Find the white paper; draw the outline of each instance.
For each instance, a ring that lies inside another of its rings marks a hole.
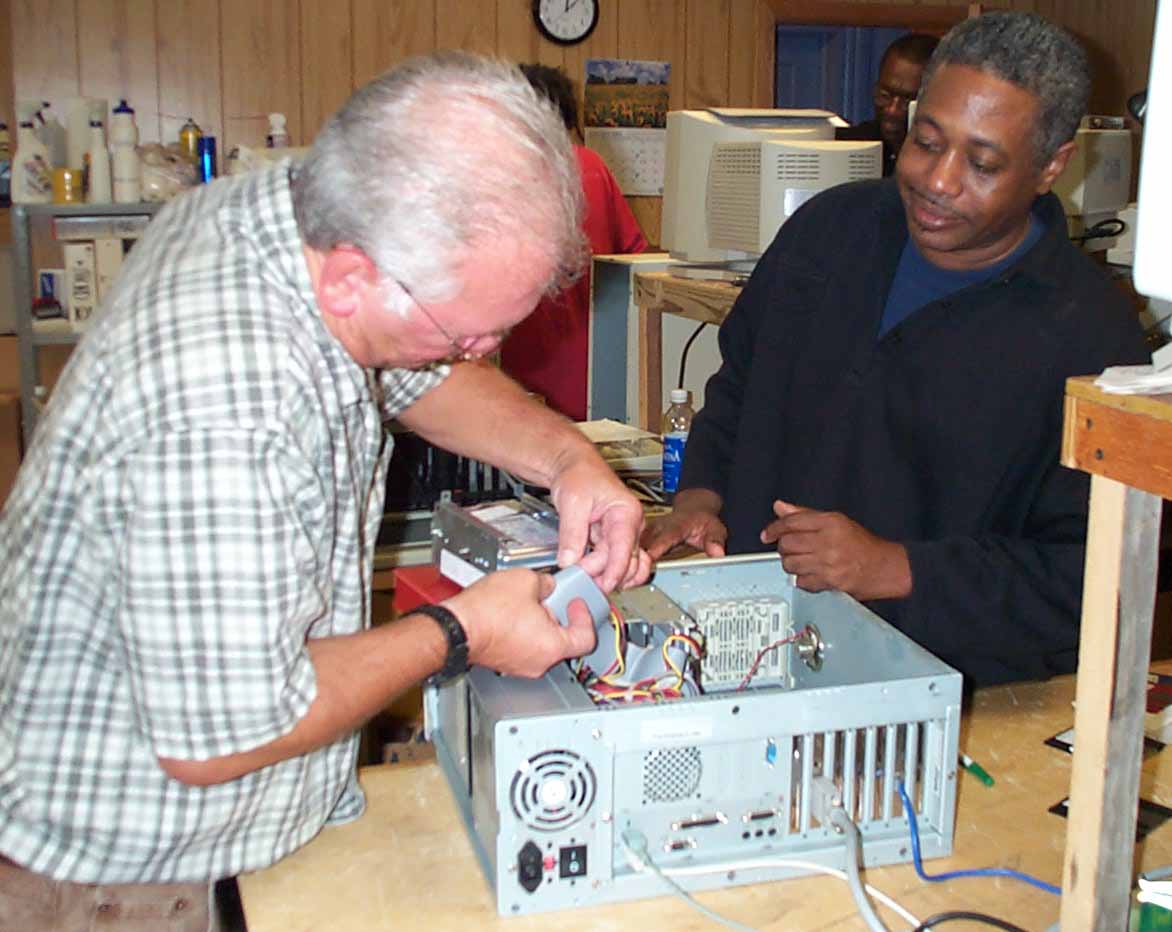
[[[1172,393],[1172,369],[1156,369],[1153,365],[1110,366],[1096,380],[1094,384],[1105,392],[1117,394],[1157,394]]]
[[[587,127],[584,133],[586,146],[601,156],[614,176],[623,194],[633,196],[663,196],[666,130],[653,128]]]

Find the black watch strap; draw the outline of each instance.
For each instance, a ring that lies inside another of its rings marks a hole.
[[[447,652],[444,664],[440,670],[425,680],[425,684],[429,686],[440,685],[466,672],[469,667],[469,656],[466,632],[455,614],[442,605],[426,604],[413,609],[413,613],[426,615],[436,622],[444,633],[447,643]]]

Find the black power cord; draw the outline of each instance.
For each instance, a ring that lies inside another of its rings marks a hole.
[[[964,921],[977,922],[1007,932],[1027,932],[1021,927],[989,915],[977,912],[967,911],[950,911],[937,914],[924,920],[915,928],[912,932],[927,932],[947,922]]]
[[[684,389],[684,380],[686,364],[688,353],[693,343],[699,335],[702,330],[708,325],[707,322],[701,322],[685,343],[681,356],[677,388]]]
[[[1092,239],[1108,238],[1122,235],[1127,229],[1127,224],[1119,218],[1107,218],[1094,224],[1080,235],[1071,237],[1072,242],[1081,245]]]

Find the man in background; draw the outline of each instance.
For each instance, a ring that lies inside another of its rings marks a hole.
[[[909,106],[918,94],[924,69],[939,41],[935,36],[918,33],[909,33],[897,39],[888,46],[881,60],[879,75],[873,90],[874,118],[856,125],[839,129],[835,137],[842,140],[883,140],[883,176],[890,176],[907,133]]]
[[[590,268],[584,275],[566,289],[541,301],[537,309],[516,327],[501,348],[502,368],[529,390],[541,396],[549,406],[576,421],[587,419],[587,391],[589,356],[589,318],[591,306]],[[579,143],[581,132],[574,84],[561,69],[539,64],[526,64],[519,67],[534,88],[557,107],[573,145],[585,201],[583,227],[592,255],[636,253],[646,250],[647,243],[613,175],[599,155]]]
[[[1033,13],[991,13],[963,21],[942,40],[928,67],[915,116],[893,178],[842,185],[813,198],[782,227],[720,329],[721,367],[706,386],[705,406],[693,422],[673,512],[647,529],[643,540],[654,558],[681,541],[712,555],[778,549],[783,567],[808,591],[839,590],[854,597],[978,684],[1044,677],[1076,669],[1089,477],[1059,465],[1065,379],[1148,358],[1135,312],[1102,271],[1069,242],[1063,208],[1050,188],[1074,151],[1073,138],[1087,105],[1090,82],[1085,52],[1073,37]]]
[[[571,423],[534,402],[494,367],[479,363],[549,290],[558,290],[581,269],[580,185],[573,154],[556,115],[512,66],[448,52],[409,61],[360,89],[322,128],[306,160],[218,181],[182,195],[156,215],[71,359],[41,422],[0,522],[0,931],[15,932],[92,928],[204,932],[215,925],[213,882],[270,865],[309,841],[325,823],[355,819],[365,808],[355,769],[359,727],[402,690],[428,677],[453,678],[473,662],[513,675],[536,676],[595,642],[588,611],[575,602],[565,628],[540,604],[553,588],[551,577],[522,569],[493,574],[439,605],[424,607],[386,626],[368,628],[373,544],[380,523],[392,416],[437,446],[497,465],[550,492],[561,517],[559,562],[580,563],[606,590],[647,577],[648,559],[636,549],[641,508]]]

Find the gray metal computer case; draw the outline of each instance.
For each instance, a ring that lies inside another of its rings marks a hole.
[[[661,878],[633,866],[622,841],[633,833],[646,839],[651,860],[689,890],[794,877],[808,871],[774,862],[794,858],[840,868],[845,864],[844,837],[818,819],[820,794],[830,786],[862,833],[865,865],[909,861],[908,825],[897,789],[901,781],[917,812],[925,858],[950,854],[954,824],[961,675],[841,592],[812,594],[796,588],[771,554],[661,564],[648,590],[677,604],[686,616],[718,607],[733,627],[747,623],[738,608],[772,600],[787,603],[790,625],[814,634],[784,646],[784,662],[768,677],[670,701],[596,705],[569,664],[559,664],[537,681],[505,677],[481,668],[424,696],[428,731],[502,916],[664,895],[669,891]]]

